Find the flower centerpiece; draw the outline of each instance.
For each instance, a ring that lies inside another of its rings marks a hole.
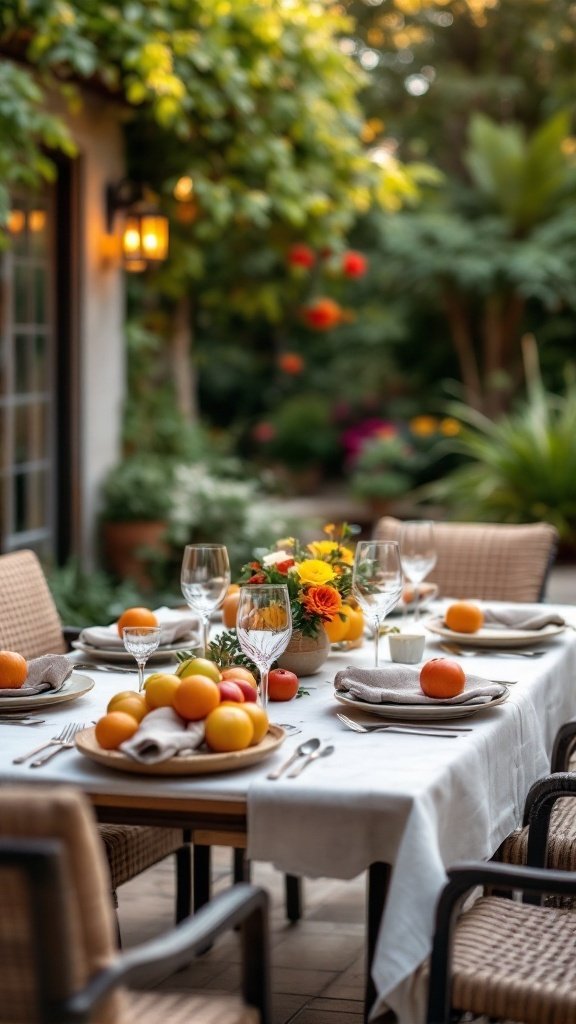
[[[286,584],[289,593],[293,627],[293,641],[298,642],[308,640],[304,645],[307,651],[317,645],[322,655],[320,663],[328,655],[329,643],[323,625],[331,622],[338,616],[342,617],[342,606],[351,591],[352,567],[354,557],[352,548],[346,543],[356,531],[351,525],[343,524],[339,527],[328,523],[324,528],[326,539],[316,540],[304,545],[294,537],[277,541],[274,551],[257,552],[257,558],[243,566],[239,582],[251,584]],[[285,653],[278,663],[288,668]]]

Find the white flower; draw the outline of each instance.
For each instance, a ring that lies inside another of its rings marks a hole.
[[[284,550],[279,550],[267,554],[263,559],[263,566],[271,566],[283,562],[292,558],[292,555]]]

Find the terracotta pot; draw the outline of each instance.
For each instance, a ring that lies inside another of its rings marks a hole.
[[[121,579],[131,579],[144,590],[152,588],[152,584],[148,563],[152,552],[165,556],[170,552],[165,540],[166,524],[161,521],[127,521],[125,522],[105,522],[102,527],[103,555],[106,568]]]
[[[278,660],[279,666],[293,672],[299,677],[311,675],[317,672],[325,662],[330,652],[330,643],[324,630],[320,628],[315,636],[307,636],[298,631],[293,631],[289,644]]]

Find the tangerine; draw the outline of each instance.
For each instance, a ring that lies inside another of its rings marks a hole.
[[[135,718],[137,722],[141,722],[149,710],[144,695],[136,692],[124,691],[126,692],[117,695],[110,700],[107,707],[107,712],[116,711],[121,711],[131,715]]]
[[[22,655],[16,652],[5,650],[0,650],[0,689],[15,688],[20,688],[24,683],[28,674],[28,668],[26,660]]]
[[[223,623],[226,628],[234,628],[236,624],[237,613],[238,609],[240,594],[240,587],[238,590],[227,593],[222,604],[222,615]]]
[[[95,737],[101,747],[107,750],[117,749],[121,744],[132,737],[139,727],[139,723],[132,715],[122,711],[111,711],[97,721],[95,728]]]
[[[264,737],[268,730],[269,721],[267,713],[260,705],[252,702],[248,702],[242,705],[241,710],[246,714],[248,714],[252,722],[254,730],[253,737],[250,744],[252,746],[257,745]]]
[[[347,605],[343,604],[337,613],[331,621],[323,623],[323,627],[331,643],[337,643],[348,638],[348,633],[350,625],[351,613],[352,609]]]
[[[149,676],[144,683],[144,691],[145,699],[148,710],[152,710],[161,707],[172,707],[175,694],[180,685],[182,680],[175,674],[157,672]]]
[[[135,626],[158,626],[158,621],[156,616],[150,609],[143,607],[135,607],[127,609],[122,613],[117,622],[118,635],[122,637],[122,631],[124,627]]]
[[[205,718],[219,705],[221,698],[218,685],[206,676],[197,674],[197,675],[188,676],[181,680],[179,686],[174,694],[172,705],[177,713],[183,718],[190,721],[197,721]]]
[[[228,705],[213,709],[208,715],[205,722],[205,741],[210,750],[217,752],[230,752],[244,749],[252,743],[254,732],[254,724],[249,715],[240,707],[232,707]]]
[[[461,665],[449,659],[437,658],[427,662],[421,667],[419,680],[421,689],[427,696],[438,699],[449,699],[460,694],[464,689],[466,677]]]
[[[484,614],[481,608],[471,602],[461,601],[452,604],[447,609],[444,617],[445,625],[456,632],[465,633],[475,633],[482,627],[484,620]]]

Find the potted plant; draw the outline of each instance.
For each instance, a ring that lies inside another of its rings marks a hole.
[[[155,558],[169,556],[166,532],[173,504],[173,462],[158,456],[147,456],[140,454],[124,459],[109,472],[102,486],[100,515],[103,556],[105,567],[119,578],[132,580],[144,589],[151,589],[150,567]]]

